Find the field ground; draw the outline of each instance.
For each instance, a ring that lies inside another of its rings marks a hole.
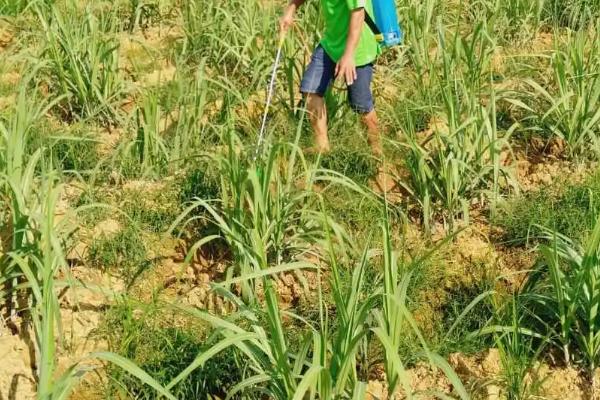
[[[254,0],[187,0],[50,1],[0,0],[0,400],[51,399],[267,399],[433,399],[596,399],[600,394],[600,286],[600,172],[597,164],[600,148],[600,2],[593,0],[401,1],[398,8],[406,35],[403,46],[386,50],[377,63],[374,87],[378,113],[385,131],[383,160],[371,156],[364,132],[337,83],[327,96],[333,152],[322,156],[302,153],[311,143],[311,133],[297,85],[321,30],[317,1],[306,4],[286,42],[265,146],[256,160],[254,155],[276,43],[275,31],[284,1]],[[384,193],[375,180],[381,170],[393,184]]]

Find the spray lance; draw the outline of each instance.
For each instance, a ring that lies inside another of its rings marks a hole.
[[[373,6],[374,16],[371,16],[369,12],[365,12],[365,22],[374,34],[377,41],[384,47],[392,47],[401,43],[403,39],[403,33],[398,20],[395,0],[373,0]],[[253,158],[254,162],[261,154],[265,139],[268,116],[269,110],[272,102],[276,84],[276,79],[278,70],[281,60],[285,38],[285,32],[280,35],[279,42],[270,80],[267,93],[267,97],[255,153]]]
[[[285,35],[283,32],[280,36],[277,52],[267,92],[267,97],[261,125],[255,152],[253,159],[255,161],[261,154],[265,139],[268,116],[270,105],[271,105],[275,89],[277,74],[282,57],[283,47],[285,40]]]

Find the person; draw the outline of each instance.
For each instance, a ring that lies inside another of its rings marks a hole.
[[[354,111],[359,114],[367,133],[367,140],[374,156],[381,161],[383,154],[380,131],[371,86],[375,61],[380,52],[380,48],[374,34],[365,22],[367,12],[373,15],[371,0],[320,0],[324,18],[325,28],[323,36],[312,56],[301,83],[300,90],[304,97],[307,110],[314,133],[315,150],[320,153],[327,153],[331,149],[327,126],[327,112],[324,97],[326,91],[335,79],[343,80],[347,87],[349,104]],[[280,20],[280,34],[284,36],[294,23],[296,11],[306,0],[290,0]],[[377,178],[378,186],[385,186],[385,177],[380,168]]]

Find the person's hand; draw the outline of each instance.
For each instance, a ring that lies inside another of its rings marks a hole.
[[[335,74],[336,78],[344,79],[348,86],[352,85],[356,81],[357,77],[356,67],[355,65],[354,56],[349,54],[344,54],[336,66]]]
[[[294,23],[294,19],[295,9],[292,7],[288,7],[279,21],[280,36],[283,37],[287,32],[293,25]]]

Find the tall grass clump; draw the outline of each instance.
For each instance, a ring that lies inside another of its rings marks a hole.
[[[408,311],[406,294],[410,279],[397,262],[398,254],[391,249],[391,239],[388,225],[384,225],[384,256],[381,267],[384,272],[376,277],[376,282],[386,281],[381,290],[367,291],[367,269],[373,261],[368,247],[354,260],[338,254],[340,250],[337,239],[329,235],[324,243],[326,253],[324,258],[328,264],[327,272],[322,267],[298,264],[296,268],[316,268],[318,277],[317,296],[318,318],[312,322],[292,312],[281,310],[273,275],[284,266],[275,259],[267,263],[264,257],[260,259],[260,273],[243,273],[239,277],[213,286],[214,290],[236,305],[237,313],[225,318],[212,315],[204,311],[180,306],[174,307],[213,326],[218,331],[218,341],[198,355],[195,361],[165,388],[172,388],[224,349],[233,347],[247,363],[247,376],[232,387],[227,398],[240,394],[247,398],[258,398],[265,395],[277,399],[298,399],[365,398],[371,360],[375,361],[369,351],[372,344],[379,343],[385,355],[387,377],[391,392],[397,391],[410,397],[414,394],[409,382],[405,364],[398,353],[398,340],[410,331],[420,338],[423,351],[422,358],[441,370],[451,381],[456,394],[463,399],[469,398],[460,381],[445,360],[429,351],[418,331],[415,322]],[[248,304],[226,288],[232,282],[241,282],[251,279],[260,280],[265,295],[258,303]],[[298,347],[291,344],[294,339],[287,332],[284,318],[296,321],[305,328]],[[330,307],[325,301],[324,285],[330,286],[333,302]],[[345,270],[352,270],[349,285],[342,284],[341,273]],[[332,221],[327,217],[321,216],[327,223]]]
[[[218,143],[215,139],[221,132],[222,126],[211,124],[205,113],[209,99],[213,99],[213,90],[209,85],[202,65],[195,73],[189,76],[179,71],[174,78],[162,87],[147,88],[141,95],[128,127],[135,133],[123,142],[120,155],[123,168],[130,167],[130,174],[136,176],[157,177],[176,170],[180,170],[189,165],[189,161],[193,158],[209,143]]]
[[[216,137],[219,131],[219,127],[212,127],[206,115],[208,108],[209,102],[214,101],[215,90],[210,86],[206,71],[206,63],[201,61],[196,71],[188,76],[182,73],[177,76],[168,89],[172,104],[170,103],[172,123],[168,132],[169,154],[169,163],[172,167],[181,168],[187,165],[189,159],[194,156],[198,148],[202,148],[207,143],[217,143]]]
[[[18,285],[18,270],[13,263],[8,261],[8,254],[27,248],[29,228],[30,213],[38,207],[36,196],[37,183],[35,179],[42,153],[41,148],[29,155],[28,143],[34,126],[51,105],[40,102],[30,102],[29,93],[25,84],[21,84],[15,104],[10,115],[0,119],[0,174],[2,178],[0,187],[1,199],[3,204],[2,221],[2,240],[3,253],[2,271],[0,277],[9,289]]]
[[[183,52],[193,60],[207,59],[208,65],[217,67],[220,75],[230,78],[236,77],[238,83],[244,83],[253,88],[258,87],[257,83],[264,80],[263,72],[267,70],[272,62],[271,57],[272,50],[276,45],[276,35],[272,34],[277,7],[267,7],[255,1],[232,0],[225,8],[221,2],[214,0],[192,0],[184,3],[182,10],[186,39]],[[233,14],[230,10],[237,10]]]
[[[251,155],[247,154],[236,137],[230,134],[225,154],[212,156],[211,165],[220,171],[220,198],[214,199],[195,198],[173,226],[185,220],[191,222],[200,218],[207,218],[209,223],[217,229],[217,233],[232,251],[233,257],[231,276],[244,276],[261,270],[265,265],[295,262],[297,256],[308,251],[311,245],[323,239],[325,226],[320,214],[314,208],[320,203],[317,194],[310,190],[316,178],[315,173],[308,165],[296,144],[275,144],[264,156],[264,161],[254,163]],[[255,301],[253,283],[245,280],[242,284],[242,292],[246,301]],[[201,239],[199,246],[216,237]]]
[[[25,330],[33,334],[37,397],[43,400],[60,400],[68,398],[73,388],[88,368],[84,365],[73,365],[61,375],[57,375],[57,355],[63,339],[59,336],[61,319],[60,315],[59,291],[72,284],[65,256],[70,237],[74,228],[70,218],[57,218],[57,204],[62,191],[60,176],[47,161],[44,148],[39,148],[32,152],[28,147],[32,129],[38,121],[55,104],[44,102],[36,97],[37,90],[31,90],[30,85],[36,70],[26,77],[21,85],[11,114],[0,119],[0,202],[3,206],[0,223],[0,239],[2,246],[0,257],[0,299],[8,308],[13,325],[17,316],[23,317]],[[137,367],[123,358],[107,353],[100,353],[93,357],[115,363],[170,397],[168,392],[158,385]],[[59,281],[59,274],[66,278]]]
[[[597,222],[593,232],[584,245],[580,245],[561,234],[551,231],[546,231],[547,243],[540,247],[542,259],[530,277],[525,288],[533,311],[532,315],[536,316],[536,325],[541,325],[542,335],[550,337],[553,345],[562,352],[563,360],[567,365],[574,363],[582,363],[589,378],[593,379],[594,371],[600,363],[600,317],[598,313],[600,293],[597,283],[600,277],[600,222]]]
[[[66,271],[65,251],[63,246],[68,237],[70,229],[67,224],[56,220],[56,206],[61,190],[56,174],[44,165],[42,148],[30,155],[28,149],[28,140],[32,128],[37,121],[52,105],[30,97],[28,86],[30,78],[20,88],[16,103],[9,119],[0,120],[0,194],[7,211],[2,220],[2,243],[4,248],[1,256],[0,283],[2,287],[0,294],[12,311],[12,316],[16,317],[17,313],[28,314],[33,334],[38,397],[42,399],[63,399],[76,381],[73,369],[57,379],[56,370],[57,333],[60,316],[56,276],[60,270]],[[16,310],[23,303],[17,303],[18,298],[25,300],[25,309]]]
[[[560,362],[566,366],[581,365],[586,377],[592,388],[596,387],[594,371],[598,368],[600,360],[600,318],[598,314],[600,293],[598,282],[600,275],[600,220],[598,220],[592,233],[582,245],[555,231],[542,228],[544,241],[539,247],[540,258],[508,305],[512,307],[508,324],[486,327],[484,331],[493,332],[502,355],[506,360],[504,367],[509,390],[514,393],[513,398],[522,398],[525,390],[533,389],[526,376],[534,368],[535,360],[541,357],[542,352],[550,351],[562,358]]]
[[[429,49],[435,44],[436,36],[436,27],[435,23],[437,15],[436,11],[439,7],[439,3],[435,0],[428,0],[423,2],[419,1],[410,1],[405,8],[399,9],[404,15],[402,19],[406,29],[406,42],[409,46],[408,53],[409,58],[415,69],[415,75],[419,81],[419,88],[422,89],[425,85],[424,78],[432,66],[432,61]]]
[[[495,37],[503,43],[512,44],[516,41],[529,39],[535,35],[544,24],[544,12],[547,0],[486,0],[471,3],[464,11],[468,13],[470,22],[475,23],[484,20],[494,28]]]
[[[530,79],[526,81],[531,89],[529,96],[534,108],[525,106],[527,111],[533,116],[532,126],[534,130],[542,130],[542,134],[553,136],[558,138],[566,143],[567,155],[572,158],[581,157],[597,157],[600,152],[600,72],[600,47],[597,31],[593,33],[583,31],[572,34],[564,47],[556,45],[551,61],[550,75],[553,79],[545,85],[535,80]],[[543,76],[540,82],[544,82]]]
[[[58,108],[65,119],[94,119],[106,124],[114,123],[118,116],[116,106],[124,94],[124,85],[119,71],[118,42],[112,34],[103,32],[100,28],[98,18],[88,9],[81,15],[76,9],[69,7],[60,9],[56,6],[49,7],[36,7],[37,20],[41,25],[44,36],[43,50],[40,58],[50,91],[56,98],[61,98]]]
[[[508,139],[515,127],[502,131],[498,126],[497,102],[503,98],[503,94],[496,91],[492,84],[491,55],[495,47],[486,25],[481,23],[466,37],[461,37],[458,32],[452,32],[449,41],[445,37],[446,32],[442,27],[438,28],[438,53],[437,58],[418,49],[414,52],[415,62],[422,63],[423,70],[430,77],[425,81],[419,81],[420,95],[430,116],[429,130],[416,133],[410,116],[405,127],[406,143],[398,144],[407,149],[406,164],[409,173],[407,177],[400,180],[400,184],[407,190],[418,205],[426,230],[430,229],[434,218],[441,218],[450,231],[454,230],[457,219],[468,220],[471,201],[478,196],[486,196],[492,205],[497,201],[502,182],[510,182],[510,175],[500,161],[501,152],[510,150]],[[399,111],[398,120],[406,120],[404,111]]]
[[[545,10],[545,14],[551,22],[559,26],[568,27],[575,30],[581,29],[585,29],[586,25],[596,20],[600,17],[600,3],[596,0],[547,0]]]
[[[166,120],[166,113],[160,103],[157,92],[148,91],[145,95],[135,113],[135,125],[136,129],[135,152],[139,158],[142,174],[147,176],[152,174],[157,175],[164,170],[169,159],[168,148],[164,135]]]

